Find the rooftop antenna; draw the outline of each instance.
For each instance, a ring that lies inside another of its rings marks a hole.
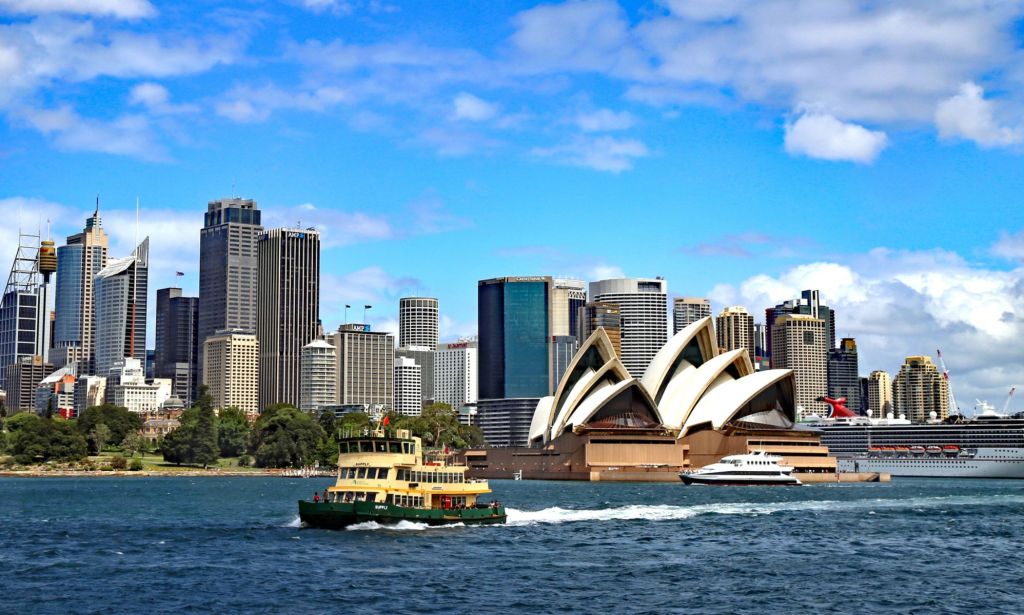
[[[133,256],[134,260],[133,267],[133,275],[132,280],[133,284],[132,291],[131,322],[129,346],[129,356],[135,357],[136,318],[137,304],[137,284],[139,272],[138,234],[139,232],[139,198],[137,195],[136,202],[136,206],[135,247]]]

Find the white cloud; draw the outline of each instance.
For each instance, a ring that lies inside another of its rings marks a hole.
[[[983,88],[972,82],[962,83],[957,94],[939,103],[935,113],[935,122],[941,139],[952,139],[959,138],[973,141],[983,147],[999,147],[1020,143],[1024,138],[1024,130],[999,126],[994,116],[995,112],[993,102],[985,100]]]
[[[70,151],[89,151],[131,156],[153,161],[166,160],[166,152],[156,141],[148,119],[141,115],[126,114],[110,121],[82,117],[67,105],[55,108],[28,111],[21,119],[43,134],[52,137],[58,148]]]
[[[324,248],[331,248],[378,240],[392,239],[396,233],[386,218],[361,212],[348,212],[335,209],[320,208],[310,203],[306,203],[291,207],[278,206],[264,211],[265,227],[313,227],[321,231],[321,243]]]
[[[561,163],[615,173],[630,170],[635,159],[648,157],[650,152],[644,143],[635,139],[602,136],[594,138],[590,137],[578,137],[568,143],[545,148],[539,147],[532,150],[534,155],[544,158],[550,158]]]
[[[887,135],[883,132],[869,130],[856,124],[843,122],[828,114],[813,112],[804,112],[795,122],[787,123],[785,129],[785,148],[787,153],[828,160],[841,160],[862,163],[871,163],[886,146],[888,141]]]
[[[371,266],[340,275],[321,271],[321,319],[326,330],[333,330],[345,321],[346,305],[353,306],[347,310],[349,322],[361,322],[363,318],[363,305],[373,306],[366,312],[369,323],[379,330],[390,330],[392,320],[397,322],[397,307],[399,298],[411,294],[422,294],[424,286],[420,281],[412,277],[393,276],[378,266]]]
[[[129,102],[134,105],[143,107],[153,114],[158,115],[168,115],[184,113],[193,113],[199,110],[198,106],[189,104],[179,105],[170,103],[170,95],[168,91],[163,85],[153,82],[142,82],[133,87],[129,94]]]
[[[329,12],[338,15],[348,15],[352,13],[353,9],[351,3],[340,0],[299,0],[299,4],[308,10],[317,13]]]
[[[217,114],[239,123],[263,122],[276,110],[298,110],[318,112],[324,112],[337,105],[351,101],[349,91],[338,87],[330,86],[317,87],[307,90],[285,90],[272,85],[260,87],[237,86],[224,95],[224,99],[216,104],[215,109]]]
[[[442,342],[452,342],[477,335],[477,325],[476,321],[464,321],[456,320],[445,314],[441,314],[439,318],[439,340]]]
[[[1014,234],[1002,232],[999,238],[992,248],[992,253],[996,256],[1009,260],[1017,260],[1024,264],[1024,228]]]
[[[635,123],[635,119],[633,115],[626,111],[617,112],[609,109],[598,109],[591,111],[578,113],[575,119],[575,123],[585,132],[603,132],[624,130],[632,127]]]
[[[592,281],[597,281],[609,279],[625,278],[626,277],[623,270],[617,266],[605,264],[598,264],[588,271],[587,276],[587,280]]]
[[[498,107],[471,94],[462,91],[453,99],[454,115],[455,119],[462,119],[476,122],[488,120],[496,116],[498,112]]]
[[[714,303],[745,306],[754,314],[763,314],[764,308],[798,295],[801,289],[820,289],[826,302],[837,311],[837,337],[857,338],[862,375],[879,368],[894,373],[907,355],[934,355],[935,348],[941,348],[951,371],[952,385],[962,408],[971,408],[974,399],[1000,400],[1010,385],[1024,383],[1024,364],[1021,360],[1020,340],[1024,337],[1024,266],[1008,271],[983,268],[969,264],[954,253],[935,250],[913,252],[878,249],[837,262],[819,262],[796,266],[777,275],[756,275],[737,285],[719,285],[709,293]]]
[[[65,13],[79,15],[107,16],[125,19],[131,19],[154,16],[157,10],[146,0],[0,0],[0,13],[7,13],[37,15],[52,13]]]

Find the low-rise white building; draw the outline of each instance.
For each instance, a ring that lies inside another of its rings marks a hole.
[[[109,403],[126,408],[132,412],[143,414],[157,412],[162,403],[171,397],[173,383],[171,379],[154,379],[148,384],[145,379],[145,369],[140,360],[133,358],[124,358],[116,361],[109,371],[107,381],[107,398]]]

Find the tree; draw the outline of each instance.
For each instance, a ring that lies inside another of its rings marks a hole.
[[[318,421],[319,424],[326,434],[330,436],[336,435],[337,425],[335,414],[332,410],[323,410],[320,415]]]
[[[161,451],[166,461],[177,464],[193,464],[206,466],[216,463],[219,450],[218,446],[216,420],[211,404],[201,404],[184,412],[180,420],[180,426],[166,435],[161,444]]]
[[[250,450],[254,453],[256,465],[260,467],[299,467],[316,459],[318,448],[326,437],[321,426],[308,415],[291,406],[277,406],[270,409],[266,409],[254,426],[250,443]]]
[[[110,440],[111,434],[111,430],[103,423],[97,423],[88,436],[89,441],[92,443],[93,449],[97,454],[100,453],[106,444]]]
[[[221,410],[218,418],[217,425],[219,450],[222,457],[236,457],[242,455],[245,451],[250,432],[250,427],[245,413],[234,406]]]
[[[141,430],[143,422],[139,415],[130,411],[123,407],[107,404],[88,408],[77,419],[77,428],[81,434],[90,434],[97,423],[103,423],[110,429],[111,433],[108,443],[115,446],[120,446],[125,436],[131,433]]]
[[[40,461],[56,460],[61,461],[76,461],[86,457],[88,447],[84,436],[80,433],[68,422],[62,419],[48,419],[26,413],[26,418],[19,420],[18,429],[10,434],[10,448],[17,462],[24,464]]]
[[[130,457],[134,457],[134,453],[144,450],[147,445],[145,438],[139,432],[134,432],[125,436],[125,437],[122,441],[121,447],[123,452],[128,453]]]
[[[340,431],[343,434],[360,434],[369,427],[370,422],[370,418],[366,413],[360,412],[351,412],[343,415],[340,419],[336,421],[336,431]]]
[[[465,448],[471,446],[478,446],[484,444],[483,432],[477,427],[464,425],[459,422],[457,413],[448,404],[436,403],[424,408],[419,417],[403,417],[398,421],[398,426],[409,430],[416,436],[421,437],[426,445],[438,447],[449,446],[456,448]]]

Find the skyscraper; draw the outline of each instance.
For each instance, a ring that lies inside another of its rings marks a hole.
[[[199,383],[198,360],[198,298],[182,296],[181,288],[172,288],[157,289],[156,304],[155,351],[153,377],[158,378],[167,378],[173,380],[173,394],[184,402],[186,407],[190,407],[196,398]]]
[[[45,358],[44,324],[46,320],[40,281],[37,271],[38,248],[39,236],[19,233],[19,243],[4,293],[0,302],[0,368],[5,368],[19,362],[22,358],[38,356]],[[0,377],[0,387],[5,386],[4,377]]]
[[[220,409],[235,407],[245,412],[247,416],[253,417],[258,414],[259,345],[256,335],[250,332],[237,329],[219,331],[208,337],[204,343],[203,383],[208,387],[208,394],[212,397],[214,407]]]
[[[685,297],[678,297],[673,300],[673,333],[677,333],[690,324],[703,318],[711,316],[711,309],[710,302],[707,298]]]
[[[808,315],[822,320],[825,325],[825,338],[826,350],[835,347],[835,313],[830,307],[821,303],[819,290],[802,290],[800,298],[786,301],[766,310],[766,335],[768,343],[768,356],[770,357],[772,353],[773,336],[772,331],[776,319],[785,314],[797,314]]]
[[[468,404],[475,404],[478,399],[477,377],[478,369],[477,351],[477,341],[461,341],[447,344],[440,344],[435,356],[434,387],[434,400],[438,403],[444,403],[457,410]]]
[[[83,232],[66,237],[66,245],[57,248],[57,275],[55,296],[54,349],[51,358],[52,362],[59,367],[78,361],[78,375],[96,374],[94,361],[95,319],[95,276],[108,265],[108,238],[103,230],[98,202],[93,215],[87,219]]]
[[[438,324],[439,312],[437,299],[424,297],[407,297],[399,299],[399,347],[425,347],[432,351],[437,349],[439,331]]]
[[[603,327],[611,341],[617,355],[621,355],[621,314],[617,304],[600,302],[591,302],[579,308],[578,331],[577,336],[579,344],[583,344],[597,328]]]
[[[301,351],[300,407],[304,412],[319,413],[326,407],[338,404],[337,385],[337,351],[335,347],[321,339],[316,339],[303,347]]]
[[[793,369],[795,384],[795,399],[799,410],[803,415],[812,414],[823,416],[827,409],[826,403],[816,400],[827,392],[827,372],[825,324],[822,320],[809,315],[795,314],[784,314],[776,319],[772,332],[773,340],[772,368]]]
[[[922,423],[934,418],[940,420],[948,419],[949,409],[949,390],[947,381],[929,356],[908,356],[895,377],[893,385],[893,400],[895,412],[898,416],[903,415],[913,423]]]
[[[620,358],[632,377],[641,378],[654,356],[667,343],[667,282],[661,277],[650,279],[644,278],[614,279],[592,282],[590,286],[591,301],[617,304],[620,310],[621,328],[621,349]]]
[[[337,387],[340,405],[362,405],[368,409],[375,411],[393,407],[394,397],[395,338],[391,333],[371,331],[369,325],[349,323],[341,326],[337,331],[329,335],[329,341],[337,350],[338,358]]]
[[[716,324],[715,328],[718,348],[728,351],[740,348],[746,349],[753,365],[755,358],[754,317],[748,313],[746,309],[740,306],[730,306],[723,309],[716,318]]]
[[[543,276],[494,278],[478,282],[479,380],[478,421],[488,443],[495,446],[524,445],[528,440],[530,423],[538,400],[552,391],[550,334],[551,328],[551,304],[552,278]]]
[[[125,358],[135,358],[144,363],[146,356],[145,340],[147,312],[149,253],[149,238],[147,237],[136,248],[131,256],[112,260],[95,277],[95,343],[94,352],[96,373],[105,376],[115,364]]]
[[[421,367],[413,358],[396,356],[394,366],[394,402],[393,409],[401,416],[420,416],[422,409],[422,386],[420,381]]]
[[[888,372],[880,370],[875,370],[870,373],[868,377],[868,408],[873,418],[887,418],[889,413],[894,413],[893,402],[893,391],[892,378]]]
[[[421,396],[421,407],[429,404],[434,401],[434,377],[435,351],[426,346],[410,346],[395,348],[395,354],[396,358],[408,358],[415,361],[420,370]]]
[[[37,388],[44,378],[54,371],[53,365],[46,362],[40,355],[18,357],[16,362],[4,367],[6,387],[6,405],[9,415],[18,410],[29,411],[35,410],[35,397]]]
[[[577,331],[578,309],[586,304],[587,298],[586,283],[581,280],[562,278],[553,278],[551,290],[551,336],[576,336]]]
[[[834,398],[847,397],[846,407],[857,413],[861,405],[861,397],[859,377],[858,354],[856,343],[853,338],[843,338],[837,348],[828,350],[828,364],[827,368],[828,390],[828,396]]]
[[[256,327],[257,285],[257,270],[258,266],[257,241],[262,230],[260,210],[253,199],[228,198],[209,202],[200,234],[200,260],[198,342],[200,348],[199,369],[202,369],[203,341],[218,330],[235,329],[254,332]]]
[[[299,384],[301,348],[318,336],[319,320],[320,239],[316,229],[291,229],[283,228],[264,231],[258,238],[258,281],[256,331],[259,342],[260,358],[260,409],[276,403],[286,403],[297,407],[301,401]]]

